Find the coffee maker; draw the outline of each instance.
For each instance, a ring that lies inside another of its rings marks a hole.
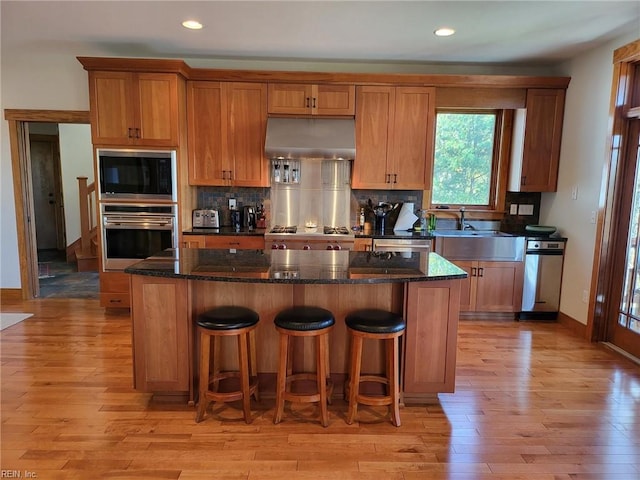
[[[256,228],[257,220],[256,215],[256,211],[255,207],[251,206],[243,206],[243,227],[249,230],[253,230]]]

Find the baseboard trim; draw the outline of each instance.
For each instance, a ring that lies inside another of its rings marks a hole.
[[[2,288],[0,291],[0,302],[4,303],[7,302],[11,302],[22,301],[22,289],[18,288],[16,289]]]
[[[636,357],[628,352],[613,344],[609,342],[601,342],[604,346],[612,350],[628,359],[638,365],[640,365],[640,359]]]
[[[557,320],[560,324],[568,329],[573,333],[578,336],[585,339],[589,340],[588,336],[587,325],[586,325],[563,313],[559,311]]]

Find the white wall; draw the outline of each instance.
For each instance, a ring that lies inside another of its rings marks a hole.
[[[603,167],[607,158],[606,145],[611,87],[613,71],[613,50],[637,39],[631,36],[625,36],[573,59],[561,66],[561,74],[572,78],[567,91],[557,192],[542,194],[540,223],[557,226],[561,234],[568,238],[565,259],[560,310],[565,314],[582,323],[587,324],[588,303],[583,300],[583,292],[589,293],[595,245],[596,224],[591,222],[592,212],[597,212],[599,200]],[[577,187],[578,195],[576,201],[571,198],[572,187]]]
[[[66,241],[67,246],[81,237],[78,183],[77,176],[86,176],[88,184],[94,182],[93,154],[90,125],[74,124],[59,124],[59,136],[63,191],[63,197],[65,217]]]

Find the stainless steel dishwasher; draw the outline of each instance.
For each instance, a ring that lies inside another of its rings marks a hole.
[[[431,239],[421,238],[373,238],[373,251],[383,251],[406,252],[419,251],[428,253],[432,247],[432,243]]]
[[[518,318],[522,320],[556,320],[559,309],[565,242],[564,240],[552,240],[528,239],[526,244],[522,305]]]

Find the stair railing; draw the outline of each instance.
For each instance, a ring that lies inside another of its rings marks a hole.
[[[78,183],[80,214],[81,244],[81,251],[86,254],[91,253],[91,240],[97,224],[95,206],[96,199],[95,182],[87,184],[87,177],[83,176],[77,177]]]

